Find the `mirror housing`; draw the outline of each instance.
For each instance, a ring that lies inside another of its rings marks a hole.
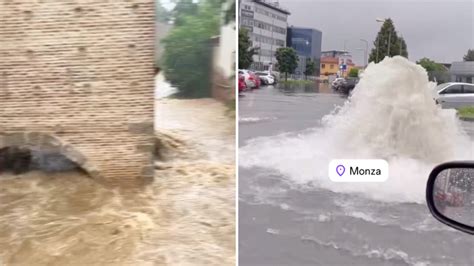
[[[441,164],[435,167],[430,174],[428,180],[426,190],[426,201],[431,214],[439,221],[451,227],[469,234],[474,234],[474,161],[456,161]]]

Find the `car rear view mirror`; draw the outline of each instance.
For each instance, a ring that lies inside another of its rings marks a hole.
[[[470,234],[474,234],[474,162],[448,162],[440,165],[434,168],[429,177],[426,190],[426,198],[428,207],[433,216],[438,220],[451,227]]]

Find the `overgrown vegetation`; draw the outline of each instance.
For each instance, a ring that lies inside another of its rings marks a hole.
[[[349,77],[352,77],[357,78],[359,75],[359,69],[357,68],[351,68],[348,74]]]
[[[223,15],[222,4],[227,0],[202,0],[196,3],[191,0],[178,0],[172,14],[175,26],[163,41],[164,47],[163,63],[165,75],[172,85],[179,89],[176,97],[187,98],[198,98],[210,96],[211,81],[210,79],[212,63],[212,48],[211,38],[218,35],[222,16],[224,15],[226,20],[231,18],[229,11],[224,11]]]
[[[450,77],[449,76],[448,70],[445,66],[427,58],[423,58],[416,62],[416,63],[420,65],[426,70],[428,74],[429,80],[434,81],[441,83],[448,82]]]
[[[242,29],[239,29],[238,44],[239,55],[238,62],[238,68],[241,69],[248,69],[253,62],[253,55],[256,54],[257,49],[252,47],[250,39],[248,35],[248,31],[244,28],[240,28]]]
[[[422,66],[427,72],[434,71],[447,71],[447,70],[442,64],[436,63],[436,62],[425,57],[416,62],[418,64]]]

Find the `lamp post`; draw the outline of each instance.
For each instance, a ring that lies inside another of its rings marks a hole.
[[[272,19],[271,36],[272,40],[271,42],[270,53],[271,51],[270,58],[270,65],[274,64],[273,63],[273,46],[274,38],[273,34],[275,26],[274,25],[274,18],[272,15]]]
[[[368,57],[367,59],[368,51],[368,41],[364,39],[360,39],[360,41],[364,42],[366,46],[365,45],[364,61],[365,66],[369,65],[368,64]]]

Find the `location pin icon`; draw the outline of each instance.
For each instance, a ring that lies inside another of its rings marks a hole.
[[[343,165],[339,165],[336,167],[336,171],[339,176],[342,176],[343,175],[345,171],[345,167]]]

